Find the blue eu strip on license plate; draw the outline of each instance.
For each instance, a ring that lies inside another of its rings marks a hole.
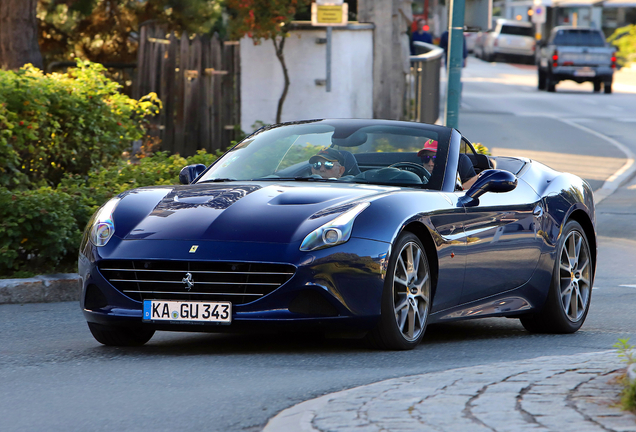
[[[232,306],[230,302],[212,302],[190,301],[174,301],[152,300],[145,300],[143,304],[143,321],[150,321],[208,322],[223,323],[230,323],[232,318]]]

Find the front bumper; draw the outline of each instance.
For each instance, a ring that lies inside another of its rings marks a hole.
[[[278,263],[293,265],[297,270],[290,279],[272,292],[254,301],[233,305],[232,321],[230,325],[180,323],[176,322],[146,323],[142,325],[161,330],[188,331],[226,331],[236,329],[260,328],[264,324],[286,324],[319,323],[352,328],[370,328],[380,315],[380,305],[390,244],[366,239],[353,238],[346,243],[335,247],[309,252],[300,252],[297,244],[200,242],[196,258],[197,262]],[[87,244],[80,255],[79,270],[83,290],[80,303],[87,321],[107,325],[136,325],[141,324],[143,303],[127,296],[114,287],[98,269],[101,260],[161,260],[194,261],[190,251],[193,241],[123,240],[114,237],[107,246],[100,248]],[[322,307],[315,307],[316,301],[325,303]],[[95,301],[96,295],[101,301]]]

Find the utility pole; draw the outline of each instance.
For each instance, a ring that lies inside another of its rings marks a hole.
[[[451,10],[450,15],[449,35],[447,59],[447,84],[446,101],[444,121],[445,125],[452,128],[458,128],[458,118],[461,94],[461,72],[463,65],[463,49],[464,39],[463,35],[465,8],[465,0],[450,0],[450,6]]]

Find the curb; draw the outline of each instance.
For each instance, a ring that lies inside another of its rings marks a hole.
[[[0,304],[43,303],[73,301],[78,301],[80,297],[81,291],[80,279],[78,274],[71,273],[69,274],[57,274],[37,276],[32,278],[18,279],[0,279]]]
[[[434,430],[439,432],[476,431],[494,432],[540,430],[565,431],[613,431],[636,432],[636,416],[613,405],[619,386],[613,381],[624,365],[619,359],[615,350],[562,356],[551,356],[515,361],[466,367],[389,379],[324,395],[297,404],[280,412],[268,421],[262,432],[298,431],[317,432],[337,430],[358,431],[397,431]]]

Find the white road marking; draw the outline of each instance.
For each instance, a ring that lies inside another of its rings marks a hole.
[[[636,288],[636,285],[628,285],[624,284],[626,285],[620,285],[618,286],[632,288]]]

